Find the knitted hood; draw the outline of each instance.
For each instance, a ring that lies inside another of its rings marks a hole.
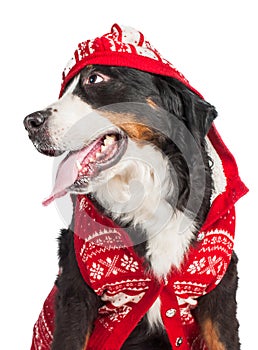
[[[147,41],[142,33],[131,27],[121,26],[114,24],[111,29],[111,32],[103,35],[92,40],[87,40],[79,44],[72,57],[63,71],[60,95],[61,97],[67,83],[82,69],[88,65],[95,64],[111,66],[121,66],[133,68],[151,73],[167,76],[177,79],[202,98],[200,93],[190,85],[189,81],[167,60],[163,58],[159,52]]]

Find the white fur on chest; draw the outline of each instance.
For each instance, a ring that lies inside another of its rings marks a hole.
[[[159,280],[166,277],[172,267],[179,268],[189,247],[190,243],[194,236],[192,222],[181,212],[174,210],[167,200],[175,189],[170,177],[168,161],[162,154],[151,145],[139,146],[133,142],[129,142],[128,149],[124,158],[115,166],[107,171],[103,171],[94,185],[94,182],[89,190],[95,192],[95,196],[103,206],[105,208],[111,211],[114,219],[118,218],[125,223],[132,222],[135,226],[139,225],[146,235],[147,243],[147,249],[146,258],[149,260],[152,270]],[[160,313],[160,303],[158,298],[148,313],[148,319],[151,326],[162,323]]]
[[[178,268],[179,268],[190,245],[191,240],[194,238],[191,221],[181,212],[175,212],[172,217],[167,224],[161,231],[154,235],[148,240],[147,249],[147,255],[151,263],[152,268],[157,277],[162,278],[166,277],[170,270],[172,266]]]
[[[167,199],[175,190],[170,178],[168,160],[162,154],[151,145],[139,146],[133,142],[129,142],[128,149],[125,156],[117,165],[105,172],[102,172],[101,176],[91,190],[95,191],[96,197],[104,207],[111,211],[114,219],[119,217],[124,223],[133,222],[134,226],[139,225],[146,234],[147,238],[147,257],[150,262],[154,274],[159,278],[166,277],[172,266],[179,268],[193,236],[191,221],[181,212],[174,210],[167,200]]]

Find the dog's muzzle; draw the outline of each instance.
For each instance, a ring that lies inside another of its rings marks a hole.
[[[49,156],[55,156],[64,153],[55,149],[54,149],[50,139],[48,130],[47,129],[47,121],[52,112],[50,108],[44,110],[35,112],[25,117],[24,122],[25,129],[28,131],[28,135],[30,139],[33,143],[37,150],[42,153]]]

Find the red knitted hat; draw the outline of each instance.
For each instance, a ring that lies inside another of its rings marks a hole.
[[[202,95],[190,85],[188,80],[168,61],[162,57],[156,49],[145,39],[143,34],[133,28],[114,24],[111,29],[111,32],[92,40],[87,40],[79,44],[74,53],[74,57],[69,61],[63,72],[63,79],[60,94],[61,97],[65,87],[71,78],[72,78],[82,69],[86,66],[92,64],[96,64],[112,66],[121,66],[133,68],[152,73],[171,77],[177,79],[202,98]]]

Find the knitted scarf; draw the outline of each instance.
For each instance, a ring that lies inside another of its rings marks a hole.
[[[237,168],[234,158],[222,141],[213,125],[207,136],[222,166],[226,181],[223,189],[216,194],[206,220],[197,236],[196,244],[190,248],[179,271],[172,267],[169,274],[162,280],[157,280],[154,275],[145,271],[142,258],[137,255],[133,248],[132,243],[125,230],[117,226],[114,222],[97,211],[87,196],[83,195],[78,196],[75,211],[74,243],[77,262],[84,280],[103,300],[104,304],[99,310],[88,345],[86,350],[119,350],[131,332],[157,299],[160,299],[160,309],[162,320],[172,346],[185,350],[203,350],[207,349],[200,334],[199,329],[191,313],[192,309],[198,305],[198,298],[213,290],[220,282],[226,271],[230,261],[233,249],[235,226],[235,210],[234,205],[238,199],[246,193],[247,189],[239,177]],[[49,350],[53,339],[54,323],[54,301],[57,290],[55,286],[47,298],[34,328],[31,350]]]

